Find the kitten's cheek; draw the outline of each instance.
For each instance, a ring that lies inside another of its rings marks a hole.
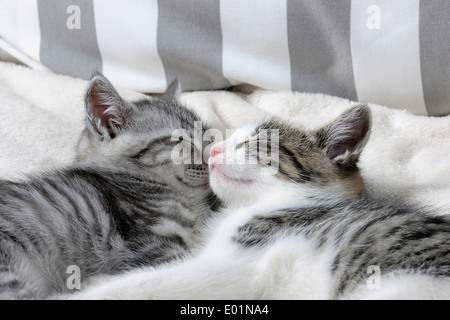
[[[212,190],[220,197],[221,197],[224,191],[228,189],[224,180],[221,179],[219,174],[217,174],[217,170],[212,170],[214,171],[210,171],[210,185]]]
[[[215,165],[211,165],[210,168],[210,180],[216,182],[220,181],[220,175],[218,170]]]
[[[210,166],[210,181],[211,185],[214,185],[218,187],[221,187],[228,182],[227,180],[221,172],[217,167],[217,166],[213,164],[211,165]]]
[[[208,164],[210,173],[212,173],[212,172],[216,166],[215,162],[214,157],[213,158],[212,156],[208,158]]]

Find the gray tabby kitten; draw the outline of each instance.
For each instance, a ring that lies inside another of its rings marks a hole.
[[[364,106],[355,106],[332,123],[317,131],[309,132],[276,120],[240,130],[227,140],[211,147],[210,180],[212,188],[227,206],[211,223],[205,246],[189,259],[173,261],[170,266],[143,268],[117,276],[104,278],[75,297],[81,299],[317,299],[359,299],[450,298],[450,218],[416,206],[390,201],[377,201],[362,195],[362,180],[356,163],[369,137],[371,125],[370,110]],[[270,131],[279,132],[279,157],[273,157]],[[275,174],[263,174],[270,165],[278,168]],[[252,159],[256,161],[235,161],[235,159]],[[265,146],[270,152],[260,152]]]
[[[147,98],[136,102],[124,101],[108,80],[99,74],[90,82],[85,101],[87,116],[86,129],[78,145],[79,165],[67,169],[32,177],[22,182],[0,181],[0,299],[39,299],[55,294],[69,291],[66,282],[72,266],[80,267],[82,281],[99,274],[112,274],[135,267],[160,264],[184,255],[189,252],[196,242],[199,220],[210,215],[208,173],[206,164],[191,165],[187,164],[175,165],[171,160],[171,152],[176,144],[186,143],[193,153],[184,156],[192,157],[194,152],[203,152],[188,141],[171,140],[173,130],[184,128],[192,135],[195,121],[199,121],[199,117],[180,105],[176,98],[180,90],[178,83],[174,83],[160,100]]]

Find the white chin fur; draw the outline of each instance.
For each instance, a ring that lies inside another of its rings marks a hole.
[[[255,204],[269,202],[277,202],[286,197],[290,197],[297,200],[303,205],[308,198],[308,193],[303,186],[284,182],[273,176],[266,176],[259,174],[255,175],[251,182],[239,182],[239,180],[231,180],[226,178],[217,170],[213,169],[210,174],[210,183],[213,190],[218,197],[225,203],[227,207],[247,207]]]
[[[345,193],[340,185],[316,186],[316,187],[306,184],[289,183],[281,180],[275,176],[259,175],[255,176],[252,183],[241,183],[237,180],[232,180],[226,179],[217,171],[213,169],[210,174],[210,183],[212,188],[215,193],[225,204],[228,208],[247,207],[257,204],[261,205],[268,204],[277,204],[278,208],[297,207],[305,207],[315,205],[319,202],[323,204],[326,203],[332,205],[346,197],[339,197]]]
[[[219,174],[217,170],[213,170],[210,174],[210,183],[212,188],[215,193],[222,201],[226,203],[227,207],[232,207],[244,205],[249,205],[256,202],[259,189],[255,183],[248,184],[236,181],[226,180]]]

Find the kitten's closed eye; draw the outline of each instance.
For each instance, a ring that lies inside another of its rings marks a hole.
[[[236,149],[240,149],[245,146],[250,142],[248,141],[244,141],[242,142],[237,144],[235,148]]]
[[[360,175],[356,163],[367,141],[370,128],[370,111],[364,106],[356,106],[345,113],[338,119],[329,125],[316,131],[307,131],[289,124],[276,120],[269,121],[252,128],[245,128],[238,130],[235,134],[220,145],[223,150],[223,155],[211,154],[211,183],[213,188],[219,196],[223,195],[225,201],[234,202],[233,197],[242,198],[254,198],[256,193],[261,193],[257,196],[263,198],[269,197],[287,186],[292,189],[304,194],[316,190],[329,190],[333,189],[336,193],[340,192],[346,197],[357,198],[361,192],[362,184]],[[221,164],[220,159],[225,159]]]
[[[133,153],[130,157],[130,158],[135,159],[139,159],[146,155],[147,153],[152,152],[152,156],[155,158],[158,158],[158,153],[165,151],[165,149],[169,149],[169,148],[173,147],[176,142],[171,141],[171,136],[165,136],[163,137],[159,137],[149,142],[142,148],[138,151]]]
[[[136,153],[130,156],[131,159],[135,159],[136,160],[141,158],[147,153],[149,149],[146,147],[142,149]]]

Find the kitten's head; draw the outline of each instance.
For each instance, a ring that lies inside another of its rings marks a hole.
[[[203,146],[195,145],[190,138],[194,136],[194,123],[201,120],[198,116],[181,105],[178,100],[181,90],[179,83],[174,82],[161,99],[147,98],[133,102],[122,99],[111,83],[103,75],[95,75],[90,82],[85,98],[86,118],[86,127],[78,144],[77,153],[79,162],[94,163],[101,166],[119,166],[139,172],[150,179],[158,181],[187,190],[192,190],[201,195],[206,195],[210,191],[209,184],[208,165],[203,161],[202,152]],[[179,157],[174,161],[174,148],[181,146],[185,152],[182,156],[189,158],[181,162]],[[186,139],[179,138],[173,132],[185,132]]]
[[[318,130],[310,132],[276,120],[272,120],[259,125],[237,130],[232,137],[211,147],[210,168],[210,184],[217,195],[229,206],[237,206],[248,205],[266,199],[274,199],[285,197],[296,199],[301,203],[310,202],[317,203],[347,199],[358,199],[362,191],[362,180],[356,163],[369,137],[371,126],[371,112],[366,106],[358,105],[346,112],[337,120]]]

